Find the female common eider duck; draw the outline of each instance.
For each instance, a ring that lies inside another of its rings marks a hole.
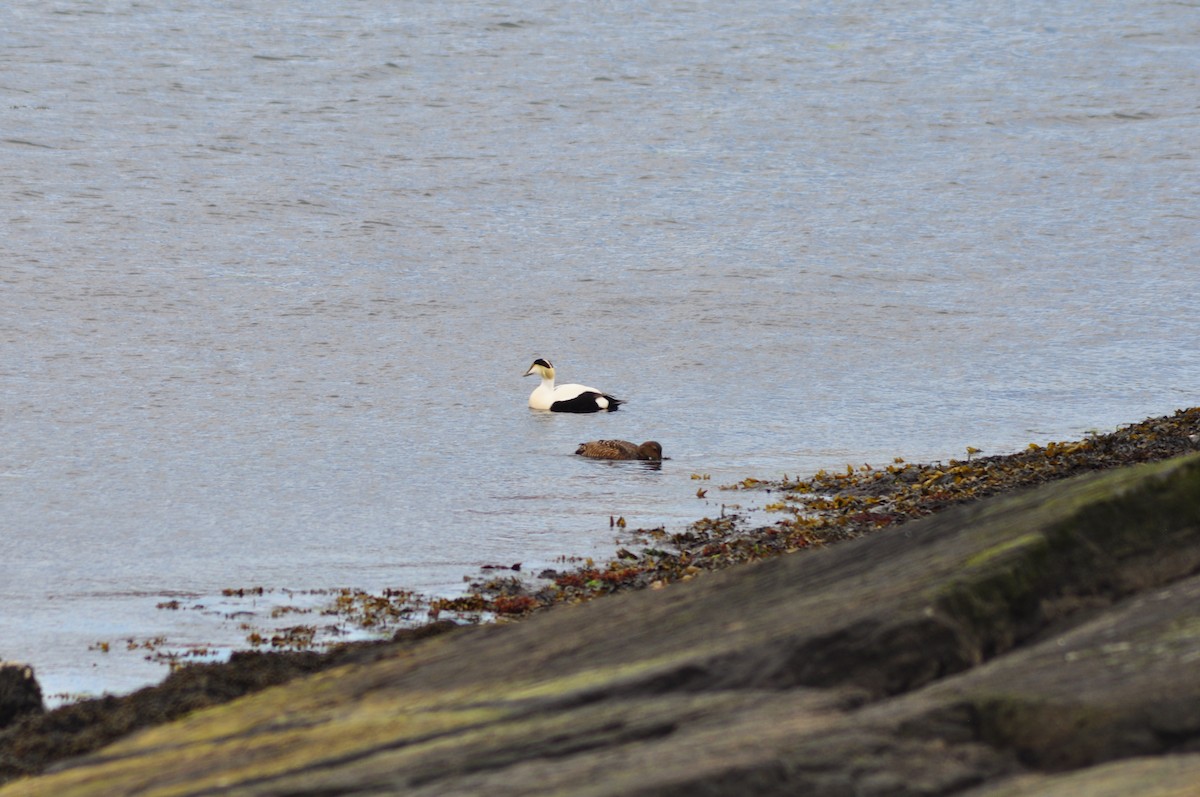
[[[585,413],[605,411],[615,411],[623,401],[593,388],[578,384],[570,384],[555,386],[555,369],[549,361],[538,358],[534,362],[523,376],[540,375],[542,383],[531,393],[528,404],[531,408],[556,412]]]
[[[589,458],[620,460],[640,460],[659,461],[663,459],[661,445],[655,441],[648,441],[639,445],[623,440],[598,440],[580,444],[575,453]]]

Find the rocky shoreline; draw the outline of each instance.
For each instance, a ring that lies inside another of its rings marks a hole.
[[[683,533],[669,534],[660,529],[638,530],[644,547],[638,553],[623,548],[612,562],[545,574],[551,583],[535,587],[519,577],[500,577],[475,583],[466,597],[433,601],[433,611],[487,612],[500,617],[524,614],[561,603],[573,603],[625,590],[659,586],[691,578],[699,573],[865,536],[963,504],[1090,472],[1165,459],[1200,450],[1200,407],[1128,425],[1110,433],[1090,435],[1081,440],[1028,446],[1023,452],[976,458],[968,449],[968,459],[924,464],[907,463],[899,459],[884,467],[859,466],[833,472],[822,471],[806,479],[763,480],[752,478],[716,489],[733,492],[734,497],[761,500],[784,519],[770,526],[748,527],[736,513],[701,519]]]
[[[1095,794],[1080,783],[1136,783],[1145,795],[1147,785],[1200,779],[1200,622],[1193,608],[1200,593],[1200,461],[1193,455],[1200,441],[1200,409],[1189,409],[1079,441],[1032,447],[1018,454],[925,465],[904,464],[729,486],[768,500],[784,519],[769,527],[747,529],[734,517],[704,519],[679,536],[643,529],[646,547],[606,563],[552,574],[537,588],[513,579],[490,579],[442,610],[476,610],[525,620],[472,629],[441,621],[384,641],[315,652],[237,654],[229,663],[186,666],[153,688],[12,718],[0,732],[0,780],[36,774],[77,755],[57,774],[12,783],[2,794],[208,793],[218,772],[233,794],[417,793],[778,794]],[[242,765],[216,739],[240,739]],[[225,702],[227,707],[170,725],[183,716]],[[118,752],[95,751],[118,739]],[[88,783],[123,784],[105,792]]]

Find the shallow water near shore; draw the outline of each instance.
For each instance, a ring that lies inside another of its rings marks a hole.
[[[609,520],[672,528],[723,511],[720,483],[871,462],[937,460],[1080,436],[1197,403],[1199,327],[1194,305],[1200,233],[1195,9],[1175,4],[957,5],[751,2],[720,10],[690,3],[536,4],[366,2],[338,9],[263,1],[235,13],[188,1],[171,6],[11,3],[1,12],[0,90],[8,107],[0,148],[6,242],[0,279],[0,523],[0,657],[33,662],[48,693],[122,692],[162,677],[143,643],[234,649],[281,604],[320,608],[333,588],[408,589],[451,596],[485,564],[551,567],[563,556],[609,556],[621,537]],[[628,401],[618,413],[579,416],[533,413],[524,405],[535,381],[519,377],[536,356],[552,360],[562,381],[591,383]],[[574,458],[578,442],[605,437],[660,440],[669,459],[660,470]],[[264,595],[222,594],[261,585]]]

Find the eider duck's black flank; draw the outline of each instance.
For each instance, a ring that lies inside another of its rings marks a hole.
[[[590,387],[578,384],[555,385],[555,371],[553,366],[548,360],[537,358],[523,376],[536,375],[541,376],[541,384],[531,393],[528,404],[532,409],[572,413],[588,413],[617,410],[623,402],[611,395]]]
[[[580,413],[591,413],[599,411],[598,400],[603,399],[607,400],[609,404],[605,411],[616,411],[622,402],[614,397],[599,393],[587,391],[571,399],[554,401],[550,406],[550,411],[557,412]]]
[[[647,441],[639,445],[623,440],[608,439],[587,442],[580,444],[575,453],[579,455],[596,459],[660,461],[663,459],[661,445],[656,441]]]

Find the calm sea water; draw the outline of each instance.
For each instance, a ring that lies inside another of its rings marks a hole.
[[[672,528],[721,511],[721,483],[869,462],[950,459],[971,445],[996,454],[1196,404],[1200,230],[1199,9],[1175,2],[747,2],[629,1],[244,3],[234,10],[192,0],[164,3],[13,0],[0,9],[0,205],[4,231],[0,283],[0,657],[32,661],[49,693],[125,691],[164,675],[123,640],[242,647],[245,617],[261,619],[273,601],[222,598],[222,589],[406,588],[451,595],[484,564],[552,565],[559,556],[607,556],[617,543],[608,519]],[[528,411],[524,371],[535,356],[553,360],[562,380],[590,383],[629,401],[618,414],[561,417]],[[575,444],[600,437],[660,440],[671,459],[659,471],[575,459]],[[693,474],[712,476],[708,498],[698,499]]]

